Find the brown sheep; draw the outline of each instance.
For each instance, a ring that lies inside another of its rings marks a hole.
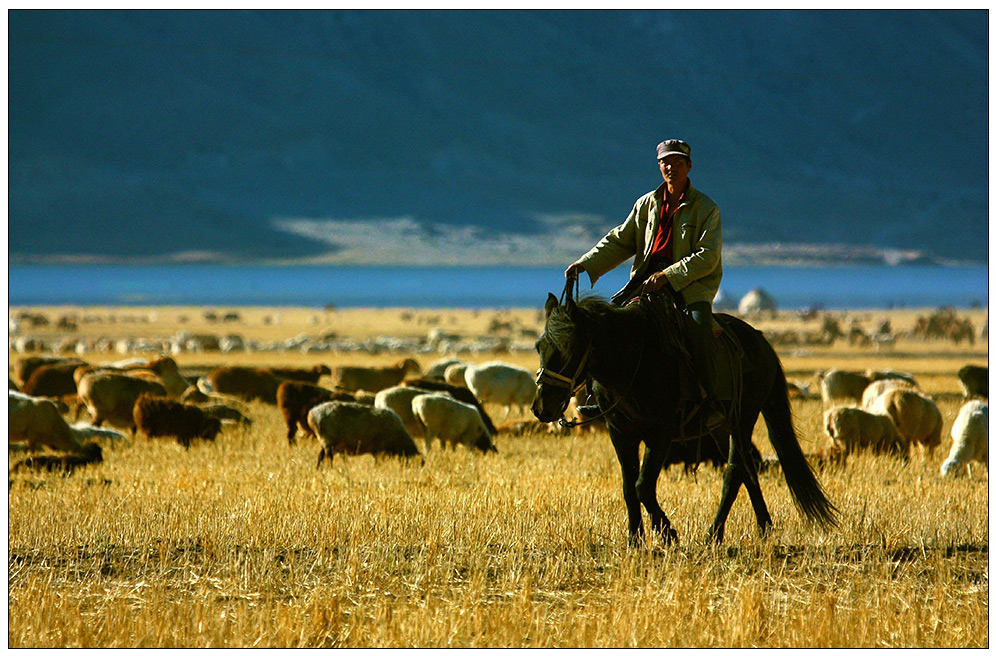
[[[156,397],[144,394],[136,401],[133,410],[134,424],[149,438],[162,437],[176,437],[178,443],[188,449],[192,439],[202,439],[213,441],[221,429],[221,420],[215,417],[209,417],[200,407],[182,403],[163,397]]]
[[[150,361],[145,365],[147,369],[155,373],[161,380],[168,394],[172,398],[176,398],[183,394],[190,385],[190,382],[185,379],[179,372],[178,366],[173,358],[167,356],[163,356]]]
[[[257,400],[273,405],[277,404],[276,393],[282,380],[268,369],[237,366],[226,366],[212,369],[198,385],[203,392],[234,396],[247,401],[253,401]],[[206,380],[210,389],[205,389],[202,383]]]
[[[22,386],[27,383],[33,373],[38,367],[49,364],[70,363],[75,363],[79,366],[86,365],[86,362],[78,358],[58,356],[32,356],[20,359],[15,365],[14,373],[17,380]]]
[[[16,473],[24,470],[43,471],[60,471],[70,475],[76,468],[103,461],[101,446],[93,442],[88,442],[81,447],[79,452],[60,456],[48,455],[38,455],[30,456],[19,461],[11,468],[10,473]]]
[[[203,405],[193,404],[189,405],[198,405],[205,414],[209,417],[214,417],[223,421],[233,421],[241,426],[252,427],[252,420],[237,409],[222,403],[208,403]]]
[[[24,393],[33,396],[58,398],[65,397],[74,397],[77,393],[77,387],[72,373],[79,365],[74,362],[63,362],[42,365],[36,368],[21,388]]]
[[[893,388],[877,398],[868,410],[874,413],[885,415],[891,418],[901,436],[908,444],[921,443],[931,452],[940,444],[943,420],[937,405],[932,400],[912,389],[900,388]]]
[[[285,420],[289,445],[295,444],[295,437],[298,424],[307,435],[315,436],[308,423],[308,412],[315,406],[325,402],[334,400],[347,401],[355,401],[354,397],[347,393],[334,391],[305,382],[295,381],[285,381],[278,386],[277,393],[277,404]]]
[[[824,412],[824,430],[831,439],[834,446],[846,453],[869,449],[876,453],[896,452],[908,455],[908,442],[901,436],[891,418],[885,415],[875,414],[854,407],[838,406]]]
[[[319,468],[325,456],[331,461],[334,453],[355,454],[391,455],[413,457],[421,454],[395,413],[389,410],[376,408],[364,404],[340,401],[329,401],[316,406],[308,412],[308,423],[321,444],[317,464]]]
[[[79,452],[82,446],[65,420],[54,402],[48,399],[33,397],[19,392],[8,391],[8,413],[9,443],[26,442],[29,450],[36,450],[42,446],[58,451]]]
[[[988,366],[966,365],[956,372],[966,400],[971,399],[974,395],[988,400]]]
[[[415,359],[407,358],[393,366],[381,367],[361,367],[355,366],[337,367],[334,372],[337,386],[347,391],[355,391],[362,390],[373,393],[399,384],[410,373],[421,373],[421,367]]]
[[[129,429],[134,436],[136,428],[133,411],[136,401],[143,393],[166,397],[166,390],[161,383],[144,380],[127,375],[107,372],[94,372],[83,376],[79,384],[79,398],[90,412],[94,426],[99,426],[105,421],[115,426]]]
[[[273,374],[282,379],[317,384],[322,375],[329,375],[332,373],[330,368],[324,365],[316,365],[308,369],[292,368],[268,368]]]

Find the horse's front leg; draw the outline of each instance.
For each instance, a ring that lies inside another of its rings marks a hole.
[[[610,436],[621,467],[623,490],[623,494],[628,516],[629,546],[637,546],[643,533],[642,517],[639,498],[637,490],[637,482],[640,471],[639,454],[639,442],[633,438],[626,437],[610,427]]]
[[[642,465],[636,485],[637,492],[640,500],[649,513],[653,530],[659,534],[664,544],[677,543],[677,533],[671,526],[670,521],[658,503],[656,489],[659,476],[669,448],[669,441],[663,444],[659,443],[654,446],[647,446],[645,451]]]

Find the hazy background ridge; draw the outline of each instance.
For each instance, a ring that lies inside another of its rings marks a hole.
[[[9,255],[161,256],[185,252],[201,258],[312,258],[350,246],[335,239],[342,221],[376,220],[378,226],[413,226],[424,242],[438,232],[446,249],[538,237],[533,249],[560,238],[570,253],[624,218],[636,197],[658,185],[653,146],[663,137],[678,136],[693,144],[693,182],[720,203],[727,243],[838,243],[921,250],[946,258],[988,260],[988,16],[986,12],[360,12],[10,11],[9,22]],[[404,244],[405,231],[382,230],[373,239]],[[515,262],[515,246],[502,255]]]

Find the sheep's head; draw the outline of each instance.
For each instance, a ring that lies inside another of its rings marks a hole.
[[[210,441],[214,441],[221,429],[221,420],[215,417],[211,417],[206,420],[204,429],[201,433],[200,437]]]
[[[497,450],[487,430],[483,429],[481,433],[477,438],[474,444],[475,447],[484,453],[493,452],[497,453]]]

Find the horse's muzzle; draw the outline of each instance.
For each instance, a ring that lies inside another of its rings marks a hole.
[[[570,395],[563,391],[563,398],[557,399],[559,390],[550,391],[545,389],[543,385],[540,385],[531,407],[532,412],[537,419],[545,424],[560,419],[566,410],[570,399]]]

